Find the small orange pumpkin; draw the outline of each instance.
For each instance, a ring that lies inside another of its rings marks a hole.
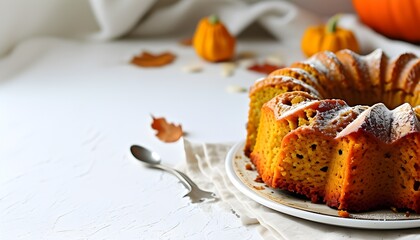
[[[301,43],[301,48],[304,54],[308,57],[318,52],[327,50],[329,51],[336,52],[342,49],[349,49],[355,52],[359,52],[359,45],[357,40],[353,33],[349,30],[337,27],[340,15],[336,15],[329,19],[326,25],[314,26],[307,28],[303,36]]]
[[[211,16],[201,19],[198,25],[193,38],[193,46],[197,54],[201,57],[209,61],[214,62],[224,61],[233,58],[235,51],[235,45],[236,41],[234,37],[232,36],[224,25],[215,14]]]
[[[420,33],[419,29],[420,17],[420,1],[418,0],[353,0],[353,5],[361,21],[376,31],[388,37],[413,42],[420,42]]]

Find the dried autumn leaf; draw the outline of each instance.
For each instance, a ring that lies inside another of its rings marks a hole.
[[[153,54],[149,52],[145,51],[140,54],[132,58],[131,63],[138,66],[143,67],[160,67],[168,64],[174,61],[176,57],[175,55],[169,52],[165,52],[161,54]]]
[[[190,38],[186,38],[179,41],[179,44],[183,46],[192,46],[193,42],[193,40],[191,36]]]
[[[156,135],[161,141],[166,142],[174,142],[178,140],[179,138],[183,136],[183,133],[181,125],[177,125],[170,123],[167,122],[165,118],[156,118],[152,116],[153,121],[151,125],[151,127],[157,131]]]
[[[271,64],[266,63],[262,64],[255,64],[251,66],[248,67],[248,71],[249,70],[266,74],[270,74],[272,72],[276,70],[285,67],[283,66],[273,65]]]

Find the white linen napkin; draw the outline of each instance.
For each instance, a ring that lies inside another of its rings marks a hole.
[[[365,230],[339,227],[317,223],[287,215],[270,209],[252,200],[239,191],[230,181],[227,176],[225,169],[225,158],[229,150],[233,144],[192,143],[184,138],[184,146],[186,158],[185,172],[201,187],[205,189],[214,191],[220,199],[214,203],[222,206],[228,211],[232,211],[238,215],[244,225],[255,225],[261,236],[265,239],[329,239],[333,240],[340,239],[420,239],[420,229],[394,230]]]

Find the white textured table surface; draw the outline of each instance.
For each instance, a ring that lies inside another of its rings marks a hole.
[[[130,155],[129,148],[131,144],[142,144],[160,153],[165,163],[175,166],[183,162],[183,151],[181,141],[170,144],[159,142],[150,126],[152,115],[166,117],[168,121],[182,124],[189,140],[205,142],[235,142],[244,138],[248,103],[247,93],[227,93],[226,88],[230,85],[239,85],[247,88],[261,75],[242,68],[236,70],[234,76],[227,78],[221,77],[221,64],[205,64],[203,73],[184,73],[180,68],[198,59],[191,48],[179,46],[176,40],[131,40],[108,43],[85,43],[67,40],[41,38],[25,41],[0,62],[0,239],[242,239],[260,239],[258,233],[252,228],[245,228],[234,214],[210,205],[203,207],[189,203],[188,199],[181,197],[187,192],[176,178],[169,174],[145,168]],[[273,40],[259,41],[239,41],[238,51],[247,50],[258,52],[261,57],[274,53],[282,53],[286,64],[302,58],[298,49],[285,46]],[[145,49],[157,53],[169,50],[179,56],[174,63],[163,68],[143,69],[128,64],[130,57]]]

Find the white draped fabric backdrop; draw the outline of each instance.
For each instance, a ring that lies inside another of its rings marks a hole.
[[[197,21],[202,17],[214,13],[218,13],[233,34],[237,35],[256,21],[276,38],[284,40],[295,39],[294,36],[301,34],[303,27],[320,21],[319,16],[327,16],[337,12],[352,12],[351,0],[288,0],[270,0],[265,1],[247,0],[88,0],[38,0],[34,1],[22,0],[0,0],[0,56],[7,54],[15,46],[20,42],[32,37],[45,36],[53,36],[86,40],[104,41],[125,37],[150,37],[187,34],[192,35]],[[311,13],[295,7],[297,5],[309,9]],[[325,5],[329,8],[319,8]],[[287,25],[292,27],[283,27]]]

